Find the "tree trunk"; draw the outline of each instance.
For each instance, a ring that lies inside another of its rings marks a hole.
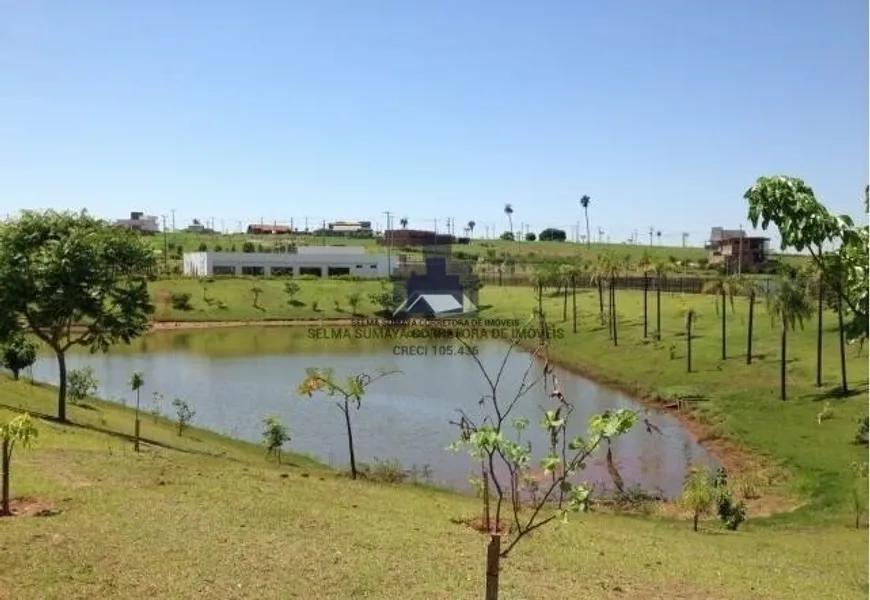
[[[499,588],[500,554],[501,535],[496,533],[490,535],[490,540],[487,549],[486,572],[486,581],[485,600],[498,600]]]
[[[692,319],[690,315],[686,321],[686,328],[687,350],[687,372],[690,373],[692,372]]]
[[[59,373],[58,398],[57,419],[62,422],[66,422],[66,407],[67,385],[67,367],[64,352],[55,347],[54,349],[57,358]]]
[[[618,346],[616,300],[615,279],[611,277],[610,289],[611,299],[611,309],[612,331],[612,337],[614,346]]]
[[[140,410],[140,393],[138,389],[136,391],[136,399],[135,422],[135,426],[134,451],[139,453],[140,449],[140,420],[139,416]]]
[[[572,294],[572,311],[573,329],[573,333],[577,334],[577,314],[576,291],[576,280],[575,275],[572,274],[571,278]]]
[[[748,326],[747,347],[746,364],[749,365],[752,363],[752,348],[753,332],[754,316],[755,294],[754,290],[749,292],[749,305]]]
[[[657,283],[656,296],[656,308],[657,312],[656,319],[656,338],[659,342],[661,339],[661,281],[660,277]]]
[[[603,326],[604,319],[604,310],[603,289],[603,285],[600,277],[597,281],[597,286],[599,299],[600,319]]]
[[[538,307],[539,317],[543,317],[542,298],[543,288],[543,284],[539,282],[537,288],[537,293]]]
[[[818,284],[818,301],[817,308],[818,314],[817,318],[816,363],[816,386],[821,387],[823,383],[822,380],[822,356],[823,350],[822,346],[823,324],[823,302],[824,296],[821,279]]]
[[[698,531],[699,514],[696,512],[693,516],[693,531],[696,532]]]
[[[786,401],[786,369],[787,353],[786,355],[787,347],[787,328],[783,323],[781,334],[780,346],[781,354],[780,377],[780,392],[781,400]]]
[[[720,292],[722,306],[721,325],[721,360],[727,360],[726,345],[726,304],[727,302],[725,292],[724,290]]]
[[[643,338],[646,339],[648,335],[648,279],[647,272],[644,272],[643,287]]]
[[[562,318],[563,322],[568,320],[567,319],[568,295],[569,290],[567,281],[564,282],[563,299],[563,314]]]
[[[845,344],[845,338],[843,316],[843,309],[842,294],[838,293],[837,297],[838,329],[839,341],[840,359],[841,381],[841,393],[844,395],[848,393],[848,389],[846,365]]]
[[[14,381],[18,381],[19,379],[19,370],[17,369],[12,369],[13,379]]]
[[[345,418],[348,440],[349,454],[351,470],[351,476],[354,481],[357,477],[357,469],[355,461],[355,455],[354,450],[352,429],[348,401],[345,399],[343,411]]]
[[[588,209],[584,208],[584,212],[586,224],[587,240],[587,248],[589,248],[591,244],[590,229],[589,224],[588,213]]]
[[[9,439],[4,437],[2,444],[2,450],[0,450],[0,461],[2,461],[2,487],[2,492],[2,500],[0,500],[0,516],[6,516],[10,515],[9,501],[10,491],[10,464],[11,454],[9,446]]]

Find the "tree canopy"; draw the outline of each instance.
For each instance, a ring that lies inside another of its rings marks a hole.
[[[745,192],[744,197],[749,203],[749,218],[754,228],[760,223],[765,231],[772,222],[780,232],[782,250],[793,248],[799,252],[807,250],[827,281],[834,282],[838,294],[842,297],[849,320],[845,330],[850,340],[867,338],[868,332],[868,245],[870,241],[867,225],[859,226],[847,215],[834,215],[817,199],[812,189],[802,179],[786,176],[761,177]],[[865,211],[867,207],[868,188],[865,188]],[[835,248],[826,252],[825,245]]]
[[[0,289],[0,314],[6,315],[1,324],[6,330],[26,328],[53,350],[58,358],[60,377],[58,401],[58,419],[65,420],[66,380],[65,352],[74,345],[87,346],[92,352],[108,350],[111,345],[122,341],[127,343],[147,331],[154,308],[147,292],[147,279],[155,266],[153,251],[137,233],[114,227],[85,213],[25,211],[0,227],[0,279],[4,284]]]

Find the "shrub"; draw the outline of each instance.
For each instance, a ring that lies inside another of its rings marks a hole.
[[[242,252],[245,253],[254,253],[256,249],[254,244],[253,243],[249,241],[245,241],[242,245]]]
[[[504,241],[514,241],[514,235],[512,232],[506,231],[501,234],[500,239]]]
[[[539,237],[540,241],[556,241],[563,242],[567,239],[566,231],[554,228],[548,228],[540,232]]]
[[[86,368],[72,370],[68,373],[67,386],[67,393],[70,399],[74,403],[79,403],[88,397],[96,394],[98,389],[98,381],[92,367],[84,367]]]
[[[278,464],[281,462],[281,447],[292,439],[286,427],[276,415],[267,415],[263,420],[264,429],[262,434],[263,438],[263,444],[267,450],[267,457],[274,455]]]
[[[198,247],[198,251],[201,252],[206,252],[208,249],[207,245],[205,242],[201,242]]]
[[[186,402],[176,397],[171,404],[175,408],[177,417],[177,432],[178,436],[181,436],[185,428],[187,428],[192,421],[196,413],[189,406]]]
[[[23,335],[16,335],[0,348],[0,365],[8,369],[12,372],[14,380],[18,380],[20,371],[33,365],[36,360],[36,346]]]
[[[683,489],[683,493],[680,499],[680,503],[683,507],[691,512],[693,519],[693,530],[697,532],[699,519],[702,515],[707,514],[712,510],[715,499],[714,491],[710,481],[709,475],[706,470],[700,467],[692,467],[687,474]]]
[[[172,308],[176,310],[187,311],[192,310],[191,299],[191,294],[183,292],[173,292],[170,297],[170,301]]]
[[[743,501],[734,504],[731,491],[728,486],[727,477],[727,470],[723,468],[719,468],[713,478],[711,483],[716,497],[717,513],[727,530],[736,531],[740,524],[744,522],[746,517],[746,507]]]
[[[528,242],[532,242],[536,241],[537,237],[535,233],[530,232],[525,235],[525,240]]]
[[[411,477],[410,473],[403,469],[401,465],[397,459],[383,460],[374,457],[373,464],[361,463],[358,470],[358,476],[362,479],[378,483],[393,484],[403,483]]]

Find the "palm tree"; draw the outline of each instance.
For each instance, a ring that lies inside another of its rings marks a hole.
[[[409,222],[407,217],[404,217],[400,219],[400,224],[403,229],[407,229],[408,222]]]
[[[653,266],[653,260],[648,251],[644,251],[639,261],[638,266],[643,272],[643,336],[645,340],[648,335],[648,297],[649,283],[648,272]]]
[[[662,336],[661,325],[661,290],[666,274],[670,267],[668,263],[660,259],[656,259],[653,265],[653,269],[656,280],[656,340],[660,341]]]
[[[467,223],[467,227],[469,232],[469,237],[473,237],[473,232],[476,225],[475,220],[471,220]]]
[[[590,203],[591,199],[588,195],[583,195],[580,200],[580,203],[584,211],[585,220],[587,236],[586,235],[587,244],[587,248],[590,247],[591,242],[590,229],[588,215],[588,207]]]
[[[607,257],[600,253],[592,267],[592,271],[590,281],[597,289],[599,301],[599,319],[602,326],[604,325],[604,304],[603,283],[607,276],[608,270]],[[609,334],[612,336],[612,329]]]
[[[802,330],[804,321],[814,313],[812,303],[806,292],[806,285],[796,278],[784,277],[778,281],[775,291],[767,296],[767,309],[773,320],[778,320],[781,326],[780,349],[780,396],[782,401],[786,399],[787,331],[794,331],[797,324]]]
[[[661,230],[657,230],[656,234],[658,241],[658,245],[661,245],[661,240],[662,234]]]
[[[726,345],[726,325],[727,303],[730,302],[731,310],[733,314],[734,308],[733,299],[738,287],[738,285],[735,279],[726,275],[720,275],[713,279],[707,282],[702,289],[702,293],[716,295],[718,296],[716,303],[716,312],[721,318],[721,360],[727,360]],[[719,299],[721,299],[721,312],[719,306]]]
[[[687,345],[687,373],[692,373],[692,328],[696,315],[695,310],[690,308],[686,311],[685,318],[686,337]]]
[[[139,417],[140,411],[140,390],[144,383],[144,375],[140,372],[137,371],[132,374],[130,382],[131,389],[136,395],[136,403],[134,429],[135,438],[134,439],[134,451],[139,452],[140,450],[140,421]]]
[[[747,296],[748,302],[747,346],[746,349],[746,365],[752,365],[752,348],[754,324],[754,312],[755,306],[760,290],[759,286],[754,280],[738,275],[735,279],[735,285],[738,292]]]
[[[511,204],[506,203],[503,210],[509,220],[509,229],[512,235],[516,237],[516,233],[513,229],[512,218],[514,211]],[[516,240],[519,246],[519,239]]]

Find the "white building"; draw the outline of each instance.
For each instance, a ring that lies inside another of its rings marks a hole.
[[[370,221],[336,221],[328,224],[327,226],[330,231],[345,233],[366,232],[370,232],[372,229]]]
[[[392,269],[389,265],[387,255],[367,253],[364,247],[330,247],[302,246],[294,253],[195,252],[183,254],[183,275],[196,277],[225,275],[246,276],[293,276],[312,275],[320,277],[351,275],[362,277],[386,277],[396,270],[399,263],[396,256],[391,257]]]

